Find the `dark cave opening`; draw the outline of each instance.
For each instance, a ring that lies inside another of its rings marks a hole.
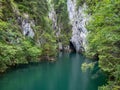
[[[76,50],[72,42],[70,40],[69,44],[70,42],[70,48],[72,52],[76,52]]]

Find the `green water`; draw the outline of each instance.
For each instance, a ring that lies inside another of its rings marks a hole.
[[[0,90],[98,90],[98,86],[105,84],[106,78],[105,76],[98,67],[98,65],[96,64],[93,70],[87,70],[86,72],[82,72],[81,68],[81,64],[84,62],[90,62],[90,60],[81,55],[72,53],[71,54],[65,53],[59,53],[58,57],[56,62],[52,63],[48,62],[43,62],[39,64],[35,65],[28,65],[23,68],[18,68],[10,71],[0,76]]]

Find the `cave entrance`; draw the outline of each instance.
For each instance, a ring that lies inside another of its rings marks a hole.
[[[70,42],[69,46],[70,44],[70,48],[72,52],[76,52],[76,50],[72,42],[70,40],[69,44]]]

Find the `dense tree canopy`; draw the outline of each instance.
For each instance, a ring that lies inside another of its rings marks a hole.
[[[48,15],[50,8],[47,0],[3,0],[1,1],[0,2],[0,72],[3,72],[10,66],[18,64],[22,64],[26,63],[39,61],[42,58],[46,57],[46,59],[50,59],[51,57],[55,57],[57,53],[56,54],[57,46],[58,46],[56,41],[61,40],[63,43],[68,44],[67,42],[68,42],[70,35],[67,30],[69,29],[67,12],[66,13],[67,8],[66,1],[63,1],[59,0],[56,2],[54,2],[55,6],[56,7],[54,7],[57,14],[58,19],[57,22],[62,25],[61,32],[62,32],[62,36],[58,37],[56,37],[54,31],[52,27],[52,22],[49,18]],[[23,21],[25,17],[24,14],[28,15],[30,17],[28,18],[30,22],[30,20],[34,20],[35,26],[31,28],[33,29],[35,34],[34,38],[27,37],[22,34],[21,26],[21,22],[17,22],[19,17],[23,19]],[[64,40],[61,39],[66,39]]]
[[[112,87],[112,90],[114,89],[118,90],[120,83],[120,49],[120,9],[120,1],[118,0],[102,0],[98,2],[98,0],[93,0],[91,3],[93,4],[89,4],[88,0],[87,1],[88,7],[90,7],[87,12],[91,14],[91,19],[88,24],[87,27],[87,28],[89,31],[88,40],[89,44],[88,48],[87,55],[91,56],[95,56],[93,55],[97,54],[99,58],[99,66],[105,71],[110,73],[109,78],[110,81],[108,83],[111,85],[105,88],[109,88]],[[110,88],[109,90],[111,90]]]

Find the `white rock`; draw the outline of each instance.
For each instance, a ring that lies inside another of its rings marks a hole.
[[[68,11],[70,22],[72,26],[72,36],[70,41],[72,42],[77,52],[85,51],[87,46],[87,42],[86,38],[87,34],[88,33],[86,28],[85,27],[86,22],[89,20],[89,16],[84,13],[84,9],[85,11],[87,7],[85,3],[84,5],[79,7],[77,11],[76,6],[76,0],[67,0],[67,5]]]

